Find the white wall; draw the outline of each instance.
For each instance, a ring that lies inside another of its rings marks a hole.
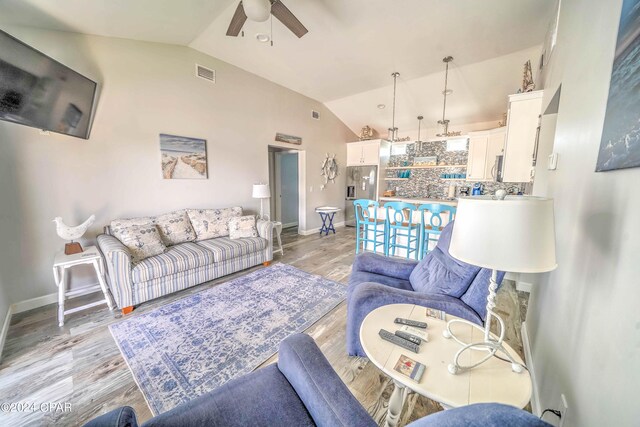
[[[95,212],[97,220],[82,243],[92,244],[103,226],[114,218],[157,214],[185,207],[220,207],[238,205],[253,213],[259,209],[259,202],[251,197],[252,183],[268,180],[268,145],[287,145],[274,142],[275,132],[281,132],[302,137],[307,162],[306,228],[320,227],[320,221],[313,208],[325,204],[342,204],[344,199],[344,174],[324,191],[319,190],[322,180],[318,171],[326,152],[336,153],[339,165],[344,166],[346,155],[345,142],[356,136],[320,103],[216,59],[186,47],[12,27],[4,30],[101,84],[95,118],[90,139],[84,140],[53,134],[44,137],[35,129],[0,121],[0,239],[3,243],[0,255],[0,272],[10,303],[56,292],[50,272],[53,254],[64,246],[56,234],[51,219],[59,214],[67,223],[78,223]],[[158,133],[167,133],[207,139],[209,180],[162,180]],[[194,76],[195,62],[216,69],[217,83],[213,85]],[[322,118],[319,122],[311,118],[311,109],[320,111]]]
[[[536,170],[536,180],[535,193],[555,198],[556,239],[558,270],[542,276],[532,291],[526,323],[531,340],[534,365],[540,392],[541,408],[560,408],[560,393],[566,394],[570,408],[564,426],[638,426],[640,407],[637,402],[640,385],[640,231],[640,168],[600,173],[594,173],[603,124],[622,0],[562,0],[557,45],[546,73],[545,106],[562,83],[562,91],[554,137],[541,139],[545,152],[556,151],[559,155],[558,170],[547,172],[545,158]]]

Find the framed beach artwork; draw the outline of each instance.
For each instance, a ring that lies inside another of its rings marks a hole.
[[[640,167],[640,95],[640,29],[640,0],[624,0],[618,33],[604,124],[596,168],[596,172],[636,167]]]
[[[162,174],[164,179],[207,179],[207,163],[206,140],[194,138],[164,134],[160,134],[160,146],[162,161]]]
[[[298,145],[302,145],[302,139],[301,137],[293,136],[281,133],[276,133],[275,141]]]

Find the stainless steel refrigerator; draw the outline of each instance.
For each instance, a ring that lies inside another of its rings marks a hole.
[[[348,226],[356,226],[355,215],[355,211],[353,201],[357,199],[362,199],[377,200],[377,189],[378,185],[377,180],[377,166],[347,166],[346,178],[347,184],[346,190],[345,223]]]

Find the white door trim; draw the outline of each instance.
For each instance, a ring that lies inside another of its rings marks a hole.
[[[300,150],[298,153],[298,193],[299,203],[298,222],[299,220],[298,229],[300,234],[306,230],[307,219],[306,198],[306,151]]]

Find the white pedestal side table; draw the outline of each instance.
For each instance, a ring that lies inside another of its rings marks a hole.
[[[106,284],[104,274],[104,267],[102,257],[98,249],[94,245],[86,248],[84,252],[71,255],[65,255],[63,250],[55,255],[53,267],[53,273],[56,285],[58,288],[58,323],[61,328],[64,324],[64,318],[65,314],[69,314],[103,304],[107,304],[110,310],[113,310],[114,306],[109,289]],[[82,287],[67,291],[66,282],[67,270],[75,266],[85,264],[92,265],[95,271],[98,280],[97,284]],[[66,298],[72,298],[97,292],[102,291],[105,299],[67,310],[64,308]]]
[[[394,381],[395,388],[390,399],[386,422],[387,426],[397,426],[406,397],[408,389],[440,403],[447,409],[477,403],[502,403],[522,408],[527,405],[531,397],[532,387],[530,375],[525,369],[521,374],[512,371],[511,364],[494,357],[476,368],[454,375],[448,373],[448,366],[461,346],[454,340],[444,338],[442,334],[448,321],[456,317],[448,315],[442,320],[426,317],[426,307],[407,304],[393,304],[380,307],[367,315],[361,325],[360,338],[362,346],[370,361]],[[393,333],[402,326],[394,323],[396,316],[428,323],[428,341],[422,343],[418,354],[412,352],[382,339],[378,334],[381,328]],[[425,365],[427,369],[418,383],[395,371],[394,367],[402,354]],[[452,326],[455,334],[465,342],[474,342],[483,339],[483,332],[466,324],[457,323]],[[464,352],[462,362],[467,365],[487,354],[482,350]],[[505,348],[517,362],[524,365],[523,361],[511,347],[504,343]]]

